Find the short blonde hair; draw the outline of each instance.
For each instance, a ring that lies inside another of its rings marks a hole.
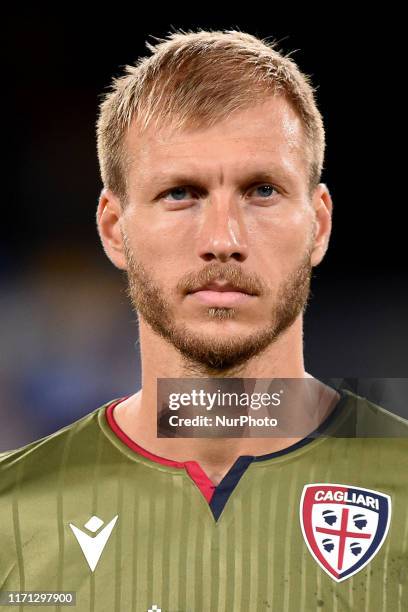
[[[309,186],[312,190],[319,182],[324,161],[325,135],[322,118],[315,101],[314,92],[309,76],[302,73],[293,60],[276,50],[275,43],[238,30],[185,32],[181,30],[168,34],[166,39],[155,38],[159,42],[154,46],[146,42],[147,48],[152,52],[151,56],[139,58],[134,65],[126,65],[124,74],[112,80],[109,92],[102,95],[97,124],[97,147],[102,183],[119,197],[123,206],[127,199],[127,178],[130,160],[126,148],[125,137],[134,120],[141,134],[149,126],[169,126],[175,129],[210,127],[235,111],[243,110],[271,95],[283,95],[289,100],[300,118],[304,127],[308,152],[309,174]]]

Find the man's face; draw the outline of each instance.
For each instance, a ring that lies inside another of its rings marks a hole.
[[[133,158],[129,174],[128,201],[121,223],[127,263],[128,291],[134,307],[155,332],[173,344],[190,363],[203,367],[210,372],[234,368],[261,352],[281,335],[301,313],[307,301],[312,267],[311,254],[314,241],[314,214],[308,190],[308,166],[302,125],[297,115],[283,98],[275,97],[246,111],[240,112],[208,129],[173,132],[164,129],[159,132],[151,129],[141,137],[133,126],[126,143]],[[249,293],[209,291],[195,292],[201,287],[215,281],[227,282]]]

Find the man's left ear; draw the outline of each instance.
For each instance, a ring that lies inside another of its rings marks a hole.
[[[333,203],[328,188],[324,183],[320,183],[316,188],[312,197],[312,204],[315,216],[315,231],[314,244],[311,256],[311,262],[312,266],[317,266],[322,260],[327,250],[332,226],[332,215]]]

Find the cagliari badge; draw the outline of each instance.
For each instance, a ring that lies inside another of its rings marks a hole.
[[[389,527],[391,515],[391,499],[389,495],[376,491],[343,484],[315,483],[305,485],[302,493],[300,505],[300,521],[303,535],[310,552],[322,569],[336,582],[340,582],[354,575],[367,565],[379,551],[386,537]]]

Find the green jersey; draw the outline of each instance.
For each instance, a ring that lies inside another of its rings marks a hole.
[[[153,455],[128,438],[115,421],[113,408],[125,397],[111,401],[64,429],[15,451],[3,454],[0,460],[0,591],[69,591],[77,593],[75,610],[103,612],[253,612],[264,611],[287,612],[314,611],[402,612],[408,609],[408,422],[347,390],[339,389],[341,400],[315,433],[281,451],[260,456],[241,455],[216,487],[195,461],[178,462]],[[62,609],[63,605],[38,607],[45,610]]]

